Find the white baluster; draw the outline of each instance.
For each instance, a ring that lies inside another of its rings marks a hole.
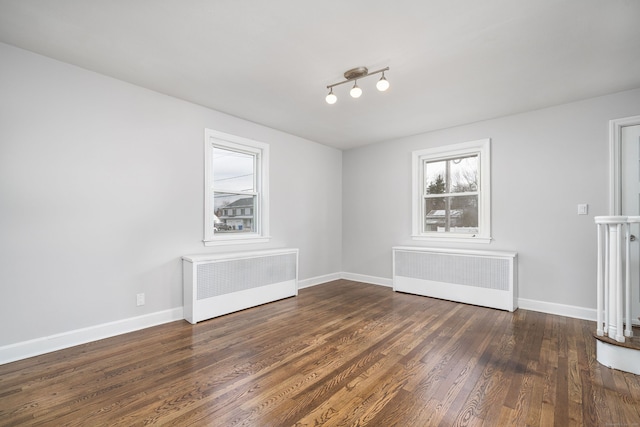
[[[605,224],[605,235],[604,233],[605,241],[604,255],[605,263],[604,288],[604,332],[607,336],[609,333],[609,305],[610,283],[611,256],[610,251],[610,224]]]
[[[614,340],[616,336],[617,314],[617,300],[616,296],[617,292],[617,283],[619,243],[617,233],[618,229],[616,224],[609,224],[608,228],[609,230],[609,279],[608,312],[607,324],[608,328],[607,335]]]
[[[616,273],[615,286],[615,339],[619,342],[626,342],[623,333],[624,326],[623,325],[623,284],[622,263],[621,244],[623,243],[622,232],[622,224],[618,223],[616,226],[616,237],[618,240],[615,248],[616,254],[615,275]]]
[[[603,296],[604,291],[603,274],[606,274],[603,270],[604,255],[603,252],[603,241],[602,236],[603,228],[601,223],[597,223],[597,326],[596,333],[599,337],[604,335],[603,320]]]

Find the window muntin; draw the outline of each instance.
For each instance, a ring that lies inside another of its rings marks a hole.
[[[204,242],[207,246],[219,244],[240,243],[251,243],[268,240],[268,145],[263,143],[207,129],[205,133],[205,153],[206,157],[205,170],[205,235]]]
[[[413,238],[417,240],[442,240],[447,241],[465,239],[472,239],[479,242],[490,242],[490,139],[476,141],[416,151],[412,153],[413,163]]]

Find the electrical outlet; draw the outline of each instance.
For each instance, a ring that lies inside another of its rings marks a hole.
[[[145,305],[145,294],[143,293],[138,293],[136,296],[136,300],[137,306],[141,306]]]

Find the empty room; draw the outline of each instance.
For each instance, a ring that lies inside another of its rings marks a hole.
[[[0,0],[0,426],[28,425],[325,426],[640,426],[640,139],[640,2],[633,0],[346,1]]]

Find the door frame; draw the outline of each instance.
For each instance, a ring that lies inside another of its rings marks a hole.
[[[610,175],[609,215],[621,215],[622,211],[622,187],[621,183],[622,179],[621,174],[622,131],[623,127],[640,125],[640,115],[629,117],[611,120],[609,122],[609,151],[610,165],[609,169]]]

